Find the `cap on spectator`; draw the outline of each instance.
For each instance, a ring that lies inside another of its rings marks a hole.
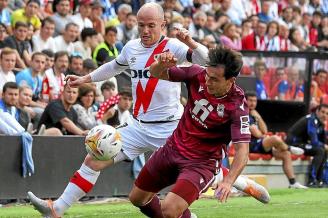
[[[41,6],[41,5],[39,0],[29,0],[26,5],[29,5],[31,3],[35,3],[39,5],[37,6]]]
[[[94,2],[91,0],[80,0],[79,3],[81,5],[90,5]]]
[[[98,0],[94,0],[91,5],[92,8],[97,8],[101,7],[102,8],[103,7],[100,1]]]
[[[83,62],[83,68],[89,69],[92,70],[96,69],[97,67],[96,63],[91,59],[85,59]]]

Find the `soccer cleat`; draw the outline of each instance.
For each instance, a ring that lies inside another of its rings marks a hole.
[[[298,182],[293,183],[295,184],[291,184],[290,183],[289,188],[296,189],[308,189],[308,187],[303,185]]]
[[[266,188],[252,180],[244,176],[239,176],[235,182],[233,186],[239,190],[253,197],[257,200],[261,202],[266,204],[267,203],[270,201],[270,196]]]
[[[293,146],[290,146],[289,149],[292,154],[296,155],[300,155],[304,154],[304,150],[301,148]]]
[[[52,200],[43,200],[35,196],[32,192],[28,192],[28,198],[31,202],[35,209],[41,213],[44,218],[60,218],[56,213],[53,207],[53,203]]]

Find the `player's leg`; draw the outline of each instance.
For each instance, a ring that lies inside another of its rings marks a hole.
[[[245,193],[253,197],[257,200],[263,203],[268,203],[270,200],[270,196],[266,188],[245,176],[239,175],[241,176],[238,176],[234,184],[233,185],[236,189]],[[219,172],[216,176],[215,180],[211,186],[216,187],[216,184],[222,181],[224,176],[228,175],[229,170],[221,165],[221,168]]]
[[[119,129],[122,139],[122,149],[124,152],[121,151],[113,160],[103,161],[95,160],[89,155],[87,155],[84,161],[79,170],[76,171],[70,180],[63,193],[57,200],[53,202],[49,201],[49,202],[42,200],[36,197],[32,192],[28,192],[28,197],[31,201],[34,206],[41,214],[45,215],[44,211],[47,211],[52,214],[54,213],[58,216],[62,216],[62,214],[81,198],[91,191],[97,180],[100,174],[100,171],[110,166],[123,160],[130,159],[135,157],[145,151],[141,149],[137,146],[144,143],[143,140],[144,136],[139,134],[145,134],[138,127],[132,123],[126,127]]]

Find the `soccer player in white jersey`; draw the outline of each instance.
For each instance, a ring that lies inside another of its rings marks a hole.
[[[133,117],[127,126],[119,129],[122,139],[123,146],[122,150],[113,160],[105,161],[94,160],[90,155],[87,155],[80,169],[76,171],[63,193],[56,201],[45,201],[38,198],[31,192],[27,194],[35,208],[43,215],[49,217],[59,217],[63,215],[66,210],[92,189],[98,178],[100,171],[114,164],[127,159],[132,160],[140,154],[150,150],[155,150],[162,145],[164,145],[166,140],[172,133],[176,127],[184,109],[180,103],[180,83],[175,83],[150,77],[149,66],[154,62],[156,55],[166,51],[172,52],[177,58],[179,64],[188,61],[202,65],[206,64],[208,52],[207,48],[193,40],[189,35],[188,31],[184,29],[180,30],[177,35],[177,39],[169,39],[162,35],[162,31],[165,27],[164,14],[163,9],[157,3],[147,3],[141,7],[137,15],[140,38],[128,42],[124,47],[120,55],[112,61],[103,65],[93,72],[85,76],[81,77],[71,75],[66,77],[70,86],[77,86],[81,84],[104,80],[114,76],[126,69],[130,69],[131,73],[132,88],[134,105]],[[266,201],[268,194],[264,192],[265,197],[259,197],[263,192],[259,191],[258,186],[251,185],[252,187],[244,190],[250,190],[258,195],[251,194],[260,201]],[[243,190],[245,186],[240,189]]]

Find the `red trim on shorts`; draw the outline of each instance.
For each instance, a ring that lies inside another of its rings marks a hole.
[[[136,180],[134,184],[140,189],[144,191],[146,191],[156,193],[160,191],[161,189],[158,185],[160,184],[154,180],[154,176],[150,174],[150,173],[146,167],[143,167]]]
[[[223,174],[223,177],[226,177],[228,175],[229,171],[230,170],[225,167],[221,165],[221,169]]]
[[[76,185],[86,193],[87,193],[92,189],[94,185],[85,179],[77,172],[75,172],[75,173],[71,179],[70,182]]]
[[[176,194],[182,198],[190,205],[196,200],[198,199],[199,195],[199,191],[197,187],[192,183],[189,181],[185,179],[178,179],[175,184],[171,191],[172,192]]]

